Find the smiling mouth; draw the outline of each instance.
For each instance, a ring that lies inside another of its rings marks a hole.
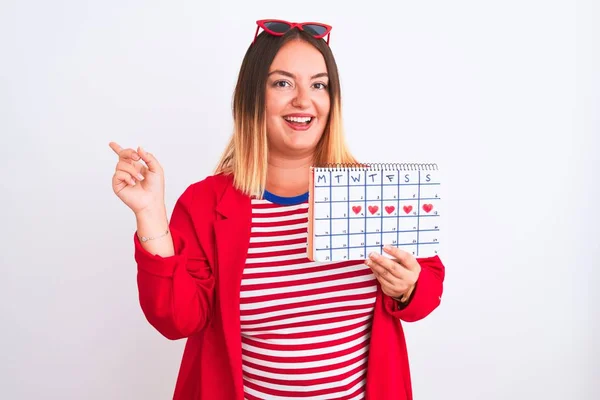
[[[309,129],[312,125],[312,123],[315,119],[315,117],[307,116],[286,116],[282,118],[286,121],[288,126],[290,126],[293,130],[298,131],[305,131]]]
[[[294,125],[305,126],[309,125],[315,117],[291,117],[285,116],[287,117],[283,117],[287,122]]]

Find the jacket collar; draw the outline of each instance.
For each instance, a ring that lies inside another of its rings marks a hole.
[[[224,190],[220,191],[222,194],[216,205],[216,210],[224,219],[237,219],[249,216],[251,212],[250,209],[250,198],[239,190],[233,186],[233,179],[232,175],[220,175],[220,182],[225,186]]]

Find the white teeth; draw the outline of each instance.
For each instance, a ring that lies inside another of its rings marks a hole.
[[[310,117],[284,117],[287,121],[299,123],[306,123],[310,122],[312,118]]]

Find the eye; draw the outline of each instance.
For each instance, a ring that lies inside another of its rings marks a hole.
[[[315,87],[318,89],[322,89],[323,90],[327,89],[327,85],[323,83],[320,82],[313,84],[318,87]]]
[[[273,84],[274,88],[275,87],[283,88],[287,86],[285,85],[290,85],[289,82],[282,80],[278,80],[280,81],[275,81]]]

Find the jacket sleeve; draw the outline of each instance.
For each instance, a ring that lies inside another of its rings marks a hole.
[[[135,248],[134,257],[137,263],[137,280],[140,304],[144,314],[151,325],[167,338],[174,340],[187,337],[201,330],[208,323],[212,311],[215,281],[209,262],[199,240],[190,211],[194,197],[194,187],[192,184],[181,196],[176,203],[169,224],[175,251],[174,256],[164,257],[150,253],[142,247],[138,237],[134,233],[134,242]]]
[[[445,268],[438,256],[426,258],[418,258],[417,260],[422,268],[414,290],[407,304],[402,305],[401,303],[384,294],[385,309],[393,316],[407,322],[414,322],[423,319],[437,308],[441,302],[441,298],[443,291],[443,284],[445,276]]]

